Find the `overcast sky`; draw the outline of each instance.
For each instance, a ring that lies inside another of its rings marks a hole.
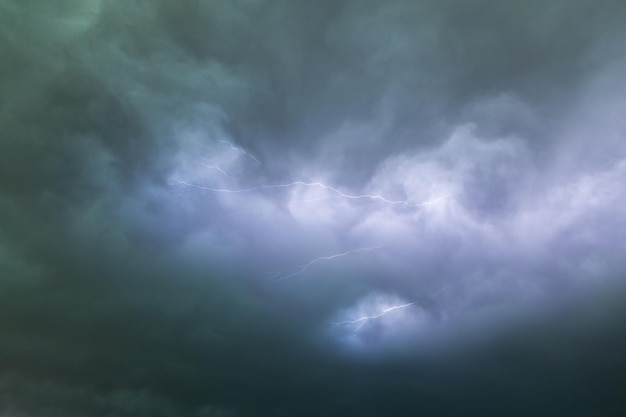
[[[45,417],[542,416],[626,416],[626,38],[626,3],[622,0],[387,0],[0,0],[0,417]]]

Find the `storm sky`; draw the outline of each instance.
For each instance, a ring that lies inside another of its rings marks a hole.
[[[387,0],[0,0],[0,417],[483,416],[626,416],[626,4],[621,0]]]

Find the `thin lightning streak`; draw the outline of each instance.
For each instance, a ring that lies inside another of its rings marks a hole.
[[[451,287],[452,287],[459,284],[459,282],[453,282],[446,285],[445,285],[438,290],[434,292],[429,295],[430,298],[434,298],[445,291]]]
[[[218,142],[225,144],[230,147],[230,149],[241,153],[246,156],[250,158],[259,164],[260,164],[260,161],[255,157],[244,149],[244,148],[233,145],[231,142],[224,140],[219,140]]]
[[[355,249],[341,253],[336,254],[328,256],[319,257],[305,264],[294,267],[284,271],[279,271],[273,275],[278,276],[274,281],[283,281],[306,272],[308,269],[319,262],[328,261],[341,257],[344,257],[356,253],[377,250],[386,246],[375,246],[377,247],[372,247]],[[286,273],[288,275],[282,275]],[[289,271],[294,271],[290,273]]]
[[[177,176],[172,176],[174,177],[170,177],[168,181],[169,185],[174,186],[183,186],[187,188],[181,188],[177,191],[181,193],[184,192],[188,192],[193,191],[196,187],[192,184],[188,182]]]
[[[418,301],[414,301],[408,303],[396,305],[383,309],[379,314],[362,316],[352,320],[346,320],[333,323],[333,327],[342,326],[346,326],[357,325],[352,332],[356,333],[371,320],[375,320],[388,314],[396,310],[407,308],[418,303]],[[458,285],[465,280],[448,283],[438,290],[429,294],[428,298],[434,298],[451,287]]]
[[[203,156],[203,155],[196,151],[197,155],[200,157],[203,162],[199,162],[199,164],[207,168],[215,170],[222,174],[224,177],[235,180],[239,180],[236,178],[227,173],[224,169],[219,166],[212,163],[210,159]]]
[[[201,165],[207,168],[212,169],[213,169],[219,172],[224,176],[230,179],[237,180],[239,179],[228,174],[225,170],[220,167],[216,165],[212,165],[205,163],[201,163]]]
[[[375,320],[397,310],[407,308],[417,303],[415,302],[412,302],[404,304],[396,305],[383,309],[380,313],[373,315],[363,316],[353,320],[347,320],[339,322],[333,323],[334,326],[349,325],[357,325],[354,331],[356,333],[366,324],[371,320]]]
[[[295,181],[281,184],[263,185],[252,187],[235,189],[227,188],[216,188],[193,184],[178,178],[173,179],[179,185],[183,185],[192,189],[208,191],[219,193],[244,193],[272,189],[289,188],[297,186],[312,187],[318,187],[334,193],[338,196],[346,199],[359,200],[366,199],[380,201],[392,205],[402,205],[415,208],[434,203],[434,202],[448,196],[443,196],[436,199],[421,203],[414,203],[404,200],[392,200],[377,194],[347,194],[332,186],[319,182],[313,182]]]

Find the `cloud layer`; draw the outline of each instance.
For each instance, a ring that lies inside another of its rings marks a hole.
[[[489,0],[419,1],[190,0],[171,2],[0,0],[0,207],[0,414],[8,416],[189,416],[448,415],[620,415],[624,409],[624,275],[626,180],[626,63],[624,59],[626,8],[619,0],[502,3]]]

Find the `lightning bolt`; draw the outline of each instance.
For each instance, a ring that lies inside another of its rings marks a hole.
[[[310,268],[316,264],[321,262],[328,261],[338,258],[347,256],[356,253],[373,251],[382,248],[386,246],[378,246],[374,247],[371,247],[355,249],[344,252],[331,255],[327,256],[323,256],[316,258],[309,262],[305,264],[296,266],[286,270],[276,272],[272,274],[275,278],[275,281],[283,281],[306,272]]]
[[[225,177],[233,180],[237,180],[239,179],[232,176],[228,173],[228,172],[218,165],[214,164],[211,160],[200,153],[200,152],[196,151],[196,153],[202,162],[198,162],[200,165],[205,167],[206,168],[212,169],[217,171]]]
[[[356,326],[352,332],[356,333],[369,322],[380,318],[397,310],[404,309],[419,303],[419,301],[413,301],[407,303],[394,305],[384,309],[379,313],[371,315],[366,315],[350,320],[346,320],[333,323],[333,327],[342,326]],[[429,294],[426,297],[435,299],[439,295],[450,288],[460,284],[466,280],[460,280],[458,281],[452,282]]]
[[[227,178],[234,180],[238,180],[239,179],[228,174],[225,170],[220,167],[216,165],[212,165],[207,163],[201,163],[201,165],[207,168],[212,169],[217,171]]]
[[[224,140],[219,140],[218,142],[226,145],[232,150],[240,153],[248,157],[253,160],[260,165],[260,161],[255,157],[243,148],[235,145],[228,141]]]
[[[381,202],[392,205],[400,205],[415,208],[435,203],[437,201],[449,197],[448,195],[442,196],[420,203],[412,203],[406,200],[392,200],[377,194],[351,194],[345,193],[333,186],[320,182],[313,182],[295,181],[287,183],[265,185],[243,188],[222,188],[205,186],[188,182],[178,177],[173,177],[171,183],[177,185],[186,187],[188,191],[197,190],[208,191],[218,193],[228,193],[232,194],[245,193],[266,190],[291,188],[299,186],[324,189],[335,194],[335,198],[343,198],[351,200],[372,200]],[[327,198],[333,198],[330,196],[304,200],[309,201],[319,200]],[[223,174],[229,176],[222,170],[220,170]]]
[[[362,316],[352,320],[347,320],[333,323],[334,327],[343,325],[346,326],[356,325],[354,332],[358,332],[362,327],[370,321],[378,319],[394,311],[407,308],[417,303],[418,302],[409,302],[411,303],[400,304],[396,305],[383,309],[380,313],[372,315],[368,315]]]

